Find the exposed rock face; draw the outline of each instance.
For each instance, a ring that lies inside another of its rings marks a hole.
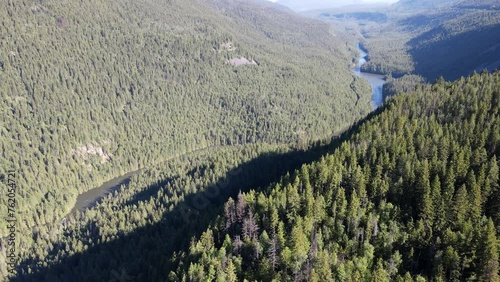
[[[100,163],[103,164],[110,161],[112,156],[111,154],[105,152],[105,151],[102,146],[98,145],[100,144],[95,145],[90,143],[77,148],[71,151],[72,155],[80,157],[84,159],[83,164],[86,164],[85,160],[88,160],[89,156],[99,156],[100,158]],[[103,144],[108,144],[110,143],[109,139],[108,141],[104,141]]]
[[[257,65],[257,62],[255,60],[249,61],[247,58],[243,57],[237,57],[239,58],[234,58],[227,61],[230,64],[235,66],[246,65],[250,64],[253,65]]]

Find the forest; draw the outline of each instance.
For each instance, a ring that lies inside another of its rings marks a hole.
[[[224,211],[201,236],[192,241],[188,251],[179,253],[174,260],[178,261],[178,268],[170,273],[169,281],[314,281],[499,281],[499,276],[500,186],[499,173],[500,115],[500,72],[493,74],[483,73],[451,83],[441,81],[431,86],[421,86],[418,90],[393,98],[378,114],[362,125],[331,154],[326,154],[319,160],[305,165],[262,190],[252,190],[229,199],[224,205]]]
[[[388,13],[324,14],[333,20],[364,21],[364,30],[305,18],[273,3],[257,0],[174,0],[104,1],[7,0],[0,2],[0,176],[16,175],[15,252],[18,257],[13,270],[7,263],[10,222],[0,220],[0,281],[429,281],[500,281],[499,251],[500,221],[500,72],[465,73],[466,68],[496,54],[482,45],[495,43],[498,24],[498,6],[494,0],[475,0],[445,7],[433,14],[396,16],[407,12],[412,3],[397,5]],[[357,57],[351,33],[359,32],[370,55],[367,70],[386,74],[386,104],[371,112],[370,85],[350,71]],[[137,170],[123,186],[83,212],[70,213],[79,195],[111,179]],[[444,57],[441,52],[472,34],[479,44],[450,53],[449,72],[418,59],[429,52],[428,60]],[[0,218],[11,217],[9,197],[0,197]],[[466,53],[478,55],[461,65],[452,65]],[[380,30],[381,25],[391,26],[396,18],[401,29]],[[1,193],[10,180],[0,182]]]
[[[366,71],[387,74],[397,77],[410,73],[422,76],[428,81],[433,82],[441,76],[448,80],[455,80],[463,76],[469,75],[474,71],[480,72],[484,69],[495,70],[500,66],[500,59],[498,52],[500,25],[499,7],[497,1],[486,0],[464,1],[427,1],[430,7],[418,9],[414,6],[425,7],[424,1],[416,1],[400,2],[391,7],[387,13],[390,21],[381,25],[371,25],[363,31],[366,37],[365,47],[373,51],[372,61],[364,66]],[[392,52],[387,52],[390,44]]]
[[[78,195],[112,178],[140,168],[149,167],[196,150],[210,147],[265,143],[272,144],[292,144],[299,147],[311,141],[327,137],[360,119],[371,110],[369,85],[364,81],[354,78],[348,68],[352,58],[345,45],[335,39],[328,24],[301,18],[291,12],[244,1],[165,1],[153,0],[131,1],[101,1],[8,0],[0,2],[0,135],[1,151],[0,172],[17,171],[18,252],[21,259],[29,253],[43,225],[59,223],[72,208]],[[257,64],[234,66],[229,62],[239,58],[247,58]],[[7,217],[7,198],[0,197],[0,217]],[[0,221],[0,237],[7,236],[7,222]],[[5,261],[0,260],[0,277],[5,275]]]
[[[13,281],[184,281],[336,281],[498,281],[499,277],[500,176],[499,167],[500,125],[500,72],[476,74],[452,83],[441,80],[432,85],[422,85],[404,95],[399,95],[331,141],[313,144],[305,150],[273,145],[242,145],[219,147],[163,163],[137,175],[123,192],[108,199],[94,209],[79,216],[66,226],[46,226],[38,235],[28,258],[20,264],[18,275]]]
[[[359,11],[349,12],[342,10],[315,13],[311,12],[307,15],[322,19],[344,27],[354,37],[361,41],[363,45],[368,51],[367,63],[362,66],[362,70],[366,72],[389,75],[388,82],[392,84],[384,89],[386,96],[394,95],[394,91],[402,92],[406,89],[411,89],[417,84],[423,82],[433,82],[442,77],[447,80],[452,81],[470,75],[473,71],[480,72],[484,69],[492,71],[500,68],[499,36],[500,30],[500,7],[497,0],[415,0],[413,1],[400,1],[390,6],[366,13],[360,7]]]

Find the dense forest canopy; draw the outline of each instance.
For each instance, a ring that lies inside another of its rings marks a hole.
[[[371,109],[368,84],[353,77],[348,68],[352,57],[345,45],[327,24],[301,18],[288,11],[276,8],[270,4],[260,5],[245,1],[162,1],[152,0],[130,1],[97,1],[9,0],[0,2],[0,97],[1,171],[17,171],[19,228],[24,231],[60,220],[72,208],[77,195],[113,177],[199,149],[213,146],[257,143],[261,142],[299,144],[330,135],[364,116]],[[33,241],[22,237],[19,250],[26,253]],[[256,63],[248,65],[232,66],[232,59]],[[6,222],[0,222],[0,237],[7,235]],[[6,198],[2,197],[0,215],[6,215]]]
[[[471,74],[475,71],[480,73],[484,68],[492,71],[500,68],[500,54],[499,50],[500,42],[500,6],[498,1],[492,0],[402,0],[385,9],[381,8],[375,10],[351,9],[320,11],[308,14],[344,27],[349,32],[359,39],[368,51],[368,62],[362,66],[362,70],[367,72],[390,75],[389,81],[393,85],[384,89],[386,95],[393,95],[395,91],[401,92],[407,89],[412,90],[417,83],[424,81],[433,82],[440,77],[450,80],[455,80]]]
[[[499,5],[493,0],[408,0],[374,13],[321,11],[322,17],[336,24],[303,18],[274,3],[257,0],[173,0],[105,1],[6,0],[0,3],[0,114],[1,177],[14,170],[16,183],[15,264],[7,266],[7,239],[12,233],[8,221],[0,221],[0,281],[296,281],[499,281],[500,191],[500,72],[472,72],[480,68],[495,68],[498,58]],[[370,85],[350,72],[356,56],[355,38],[370,52],[364,70],[386,74],[385,94],[404,92],[370,114]],[[123,186],[85,211],[69,215],[78,195],[110,179],[137,170]],[[0,218],[9,216],[9,198],[0,197]],[[455,45],[470,39],[473,44]]]
[[[500,123],[500,72],[492,74],[477,75],[451,83],[441,82],[392,99],[380,113],[364,124],[332,154],[306,165],[261,191],[251,191],[230,199],[224,204],[224,213],[198,238],[192,241],[188,252],[178,254],[179,267],[170,273],[170,281],[242,281],[352,281],[499,281],[500,277],[498,238],[500,222],[500,190],[499,167]]]
[[[103,281],[124,278],[134,281],[301,281],[499,281],[499,270],[500,182],[499,162],[500,128],[500,72],[492,74],[485,73],[451,83],[442,80],[431,86],[421,86],[415,91],[396,97],[330,144],[314,146],[306,151],[291,150],[285,146],[255,145],[218,147],[157,165],[133,178],[128,188],[64,226],[49,226],[41,229],[27,259],[22,261],[16,281]]]
[[[374,54],[372,64],[367,64],[365,69],[378,72],[391,73],[396,76],[411,72],[422,76],[432,82],[442,75],[445,79],[452,80],[469,75],[474,71],[480,72],[484,69],[494,70],[500,66],[500,56],[498,50],[500,27],[500,15],[498,2],[487,0],[466,1],[460,0],[442,1],[401,1],[393,5],[387,14],[393,19],[389,24],[392,32],[386,32],[382,28],[372,43],[369,38],[366,43],[369,48],[373,48],[375,52],[382,52],[385,39],[391,38],[399,47],[398,51],[392,54],[393,67],[386,67],[384,61]],[[409,54],[413,64],[409,64],[403,60],[398,64],[403,53]],[[370,31],[366,31],[368,36],[374,35]]]

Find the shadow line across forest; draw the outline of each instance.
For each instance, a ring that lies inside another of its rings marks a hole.
[[[296,150],[281,154],[275,153],[265,153],[226,172],[226,175],[211,185],[203,188],[200,192],[188,195],[170,211],[165,212],[159,222],[139,228],[128,234],[119,234],[115,240],[93,246],[82,252],[61,259],[58,263],[38,268],[30,273],[26,271],[28,265],[33,265],[33,261],[22,261],[17,268],[18,276],[14,277],[9,281],[163,281],[167,280],[170,258],[178,251],[188,249],[191,238],[200,236],[223,212],[223,204],[231,197],[236,197],[239,191],[246,192],[252,189],[264,188],[273,183],[279,181],[281,177],[299,168],[304,164],[318,160],[327,153],[332,152],[344,141],[354,134],[362,124],[370,120],[387,106],[380,107],[365,118],[343,132],[333,137],[330,142],[319,143],[306,150]],[[154,194],[142,192],[134,199],[139,200],[146,200]],[[151,189],[157,191],[160,187],[154,184]],[[85,226],[90,230],[95,230],[96,226]],[[138,203],[134,201],[129,204]]]

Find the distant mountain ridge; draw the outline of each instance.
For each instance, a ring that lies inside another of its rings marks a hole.
[[[323,0],[309,0],[305,1],[301,0],[279,0],[275,3],[288,7],[297,12],[302,12],[310,10],[324,9],[343,6],[351,4],[354,1],[344,0],[327,1]]]
[[[427,22],[434,22],[436,25],[428,25],[424,20],[415,25],[418,34],[407,43],[409,52],[415,61],[415,71],[432,81],[440,76],[453,80],[470,74],[474,71],[480,72],[484,69],[494,70],[500,67],[500,14],[496,9],[497,3],[487,0],[478,0],[474,1],[454,1],[449,5],[435,11],[432,10],[421,14],[427,18]],[[411,17],[405,22],[412,23]]]
[[[388,21],[375,25],[375,19],[368,25],[366,19],[361,31],[365,36],[364,42],[369,52],[369,62],[363,66],[364,71],[387,74],[397,77],[412,73],[423,76],[429,81],[433,81],[441,76],[449,80],[454,80],[460,77],[469,75],[474,71],[480,71],[484,68],[491,71],[500,67],[500,6],[498,1],[484,0],[465,1],[461,0],[401,0],[390,7],[386,12]]]
[[[391,10],[402,12],[418,12],[426,10],[440,8],[449,5],[455,4],[460,2],[464,0],[401,0],[391,5]]]

